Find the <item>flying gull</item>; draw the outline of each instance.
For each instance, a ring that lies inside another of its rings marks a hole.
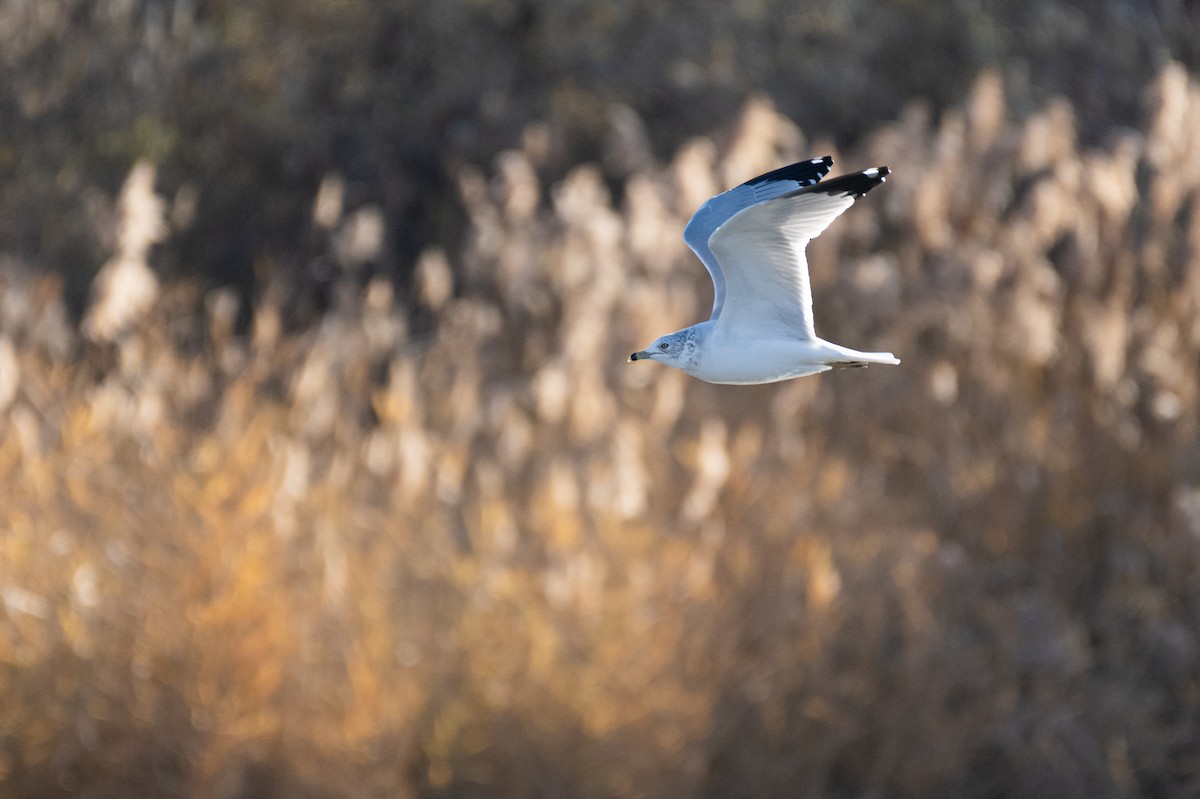
[[[891,353],[858,351],[820,339],[814,331],[811,290],[805,246],[859,198],[884,181],[890,170],[885,165],[821,182],[833,163],[829,156],[797,163],[769,172],[708,200],[694,215],[684,229],[684,240],[708,268],[715,289],[711,319],[657,339],[646,349],[632,354],[629,361],[655,360],[711,383],[754,384],[780,381],[840,368],[901,363]]]

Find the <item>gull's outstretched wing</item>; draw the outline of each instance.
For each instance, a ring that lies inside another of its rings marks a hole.
[[[707,245],[715,256],[725,281],[723,303],[717,328],[734,337],[763,335],[815,340],[811,291],[805,248],[807,244],[860,197],[884,181],[889,172],[888,167],[878,167],[794,190],[743,209],[732,216],[711,235]]]
[[[831,157],[825,157],[796,163],[759,176],[710,199],[695,212],[684,231],[684,240],[704,263],[714,283],[714,301],[711,319],[716,320],[721,314],[725,293],[725,280],[721,268],[709,247],[709,241],[714,232],[738,212],[762,202],[816,184],[828,173],[833,162]]]

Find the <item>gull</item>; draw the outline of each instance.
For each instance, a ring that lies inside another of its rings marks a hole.
[[[820,339],[814,329],[811,290],[805,246],[858,199],[885,180],[890,171],[885,165],[821,182],[834,161],[828,156],[789,165],[752,179],[705,202],[685,227],[684,240],[707,267],[714,285],[714,304],[709,320],[656,339],[647,349],[631,354],[629,361],[655,360],[707,382],[725,384],[754,384],[775,382],[841,368],[900,363],[891,353],[858,351]]]

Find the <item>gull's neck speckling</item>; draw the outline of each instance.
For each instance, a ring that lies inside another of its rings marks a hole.
[[[680,358],[682,371],[693,373],[699,368],[701,354],[700,350],[703,342],[711,326],[711,321],[691,326],[677,332],[674,336],[680,340],[682,348],[682,354]]]

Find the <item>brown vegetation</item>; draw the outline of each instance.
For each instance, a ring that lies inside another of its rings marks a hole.
[[[1145,123],[1102,148],[1079,151],[1071,106],[1054,102],[1020,123],[1007,120],[1001,79],[981,77],[964,109],[936,118],[917,105],[837,159],[847,169],[887,162],[895,176],[810,247],[818,329],[837,342],[896,352],[904,364],[758,387],[713,387],[623,356],[658,333],[701,317],[709,302],[707,279],[678,238],[687,214],[712,191],[794,158],[825,152],[764,101],[751,102],[727,144],[690,140],[665,168],[641,167],[624,182],[618,206],[593,166],[545,187],[535,169],[547,132],[535,127],[486,174],[465,167],[459,177],[470,237],[462,256],[430,248],[419,258],[411,301],[399,302],[387,280],[336,286],[331,313],[300,333],[282,324],[283,285],[266,290],[245,336],[236,334],[237,295],[155,282],[137,269],[167,212],[137,167],[126,185],[107,289],[99,287],[82,335],[67,324],[59,279],[6,263],[0,281],[0,783],[11,796],[1045,796],[1185,796],[1200,793],[1200,418],[1200,87],[1172,67],[1148,91]],[[375,237],[371,215],[343,214],[334,176],[316,199],[315,224],[328,227],[349,274]],[[121,280],[134,280],[146,302],[116,309]]]

